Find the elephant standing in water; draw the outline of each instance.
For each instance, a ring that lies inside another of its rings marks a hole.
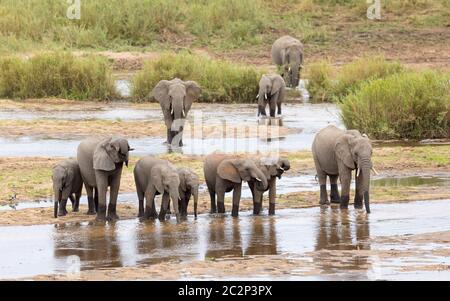
[[[180,195],[179,208],[182,217],[187,217],[187,211],[188,205],[192,195],[194,199],[194,213],[195,219],[197,216],[197,211],[199,188],[199,179],[198,175],[191,170],[187,168],[178,168],[177,170],[179,177],[180,181],[179,190]]]
[[[348,208],[351,179],[352,170],[356,170],[356,188],[354,200],[354,207],[358,209],[363,207],[362,200],[364,200],[367,213],[370,213],[369,200],[370,173],[373,168],[371,159],[372,153],[372,148],[370,140],[366,135],[361,135],[359,131],[355,130],[341,130],[331,124],[317,133],[314,139],[312,147],[313,156],[320,186],[320,205],[328,204],[328,199],[326,187],[326,179],[329,175],[331,186],[331,192],[330,197],[332,203],[340,203],[340,206],[343,210]],[[340,198],[337,186],[337,182],[338,176],[341,183],[342,195]]]
[[[136,164],[134,171],[134,175],[139,203],[139,217],[144,217],[145,219],[154,218],[157,216],[154,199],[156,195],[162,195],[161,210],[160,209],[159,219],[164,221],[169,204],[171,198],[172,200],[177,222],[181,221],[178,207],[180,198],[179,190],[180,182],[179,176],[176,167],[168,161],[152,157],[153,156],[148,156],[139,160]],[[145,212],[144,209],[144,196],[146,200]]]
[[[225,193],[233,190],[233,199],[232,216],[234,217],[238,216],[239,208],[239,204],[241,196],[242,181],[254,181],[256,190],[265,191],[268,186],[267,178],[251,159],[242,158],[214,153],[206,157],[204,163],[204,171],[205,179],[211,199],[211,213],[216,213],[216,193],[217,195],[217,213],[225,213],[224,199]]]
[[[61,216],[65,216],[67,213],[66,207],[67,199],[70,198],[73,212],[79,212],[79,201],[81,196],[83,183],[80,170],[78,163],[75,159],[67,159],[57,164],[53,169],[52,177],[54,196],[54,217]]]
[[[271,50],[272,62],[282,68],[281,74],[285,80],[286,84],[290,87],[294,88],[298,86],[300,78],[300,72],[303,66],[303,44],[299,40],[294,38],[290,36],[283,36],[275,41],[273,45]]]
[[[154,98],[159,102],[162,109],[167,130],[167,143],[176,147],[183,146],[182,137],[185,120],[193,102],[198,99],[201,93],[201,88],[195,81],[183,81],[177,78],[170,81],[166,80],[161,80],[155,87],[152,92]]]
[[[116,212],[116,207],[123,165],[124,162],[128,167],[129,151],[132,151],[126,139],[118,137],[109,137],[107,138],[88,138],[82,141],[78,147],[77,152],[77,158],[81,173],[88,197],[88,214],[93,214],[97,213],[96,219],[100,221],[111,220],[115,220],[119,218]],[[106,198],[108,186],[110,187],[110,197],[108,209],[106,203]],[[96,192],[95,201],[93,194],[94,188]]]
[[[286,87],[284,79],[278,74],[271,74],[267,75],[263,75],[260,80],[259,84],[258,105],[258,115],[266,116],[266,107],[269,103],[270,117],[275,117],[275,112],[277,108],[277,114],[281,116],[281,105],[284,100],[285,96],[285,89]]]
[[[252,180],[248,182],[249,187],[252,193],[253,199],[253,214],[258,215],[260,212],[262,207],[263,195],[265,191],[269,190],[269,215],[275,215],[276,184],[276,178],[281,179],[282,174],[286,171],[290,169],[290,161],[286,158],[266,158],[259,158],[254,160],[256,165],[263,173],[268,182],[268,187],[263,191],[256,189],[255,186],[256,183]]]

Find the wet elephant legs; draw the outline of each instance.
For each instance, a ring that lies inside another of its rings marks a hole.
[[[333,176],[329,175],[330,180],[330,184],[331,188],[330,197],[331,203],[339,204],[340,202],[340,196],[339,194],[337,180],[338,182],[338,177],[337,175]]]

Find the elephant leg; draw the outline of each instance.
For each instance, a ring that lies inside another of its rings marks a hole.
[[[87,215],[94,215],[96,212],[94,201],[94,196],[93,198],[94,192],[93,194],[94,189],[93,187],[86,184],[85,185],[86,192],[87,194],[88,204],[88,208]]]
[[[79,212],[79,203],[81,196],[81,191],[76,193],[75,194],[75,204],[73,208],[73,212]]]
[[[118,218],[116,206],[117,208],[117,202],[120,185],[121,175],[121,170],[119,170],[115,177],[114,176],[110,184],[110,200],[108,206],[108,215],[107,217],[109,221],[112,221],[120,219]]]
[[[281,105],[281,101],[279,100],[278,99],[277,106],[277,113],[278,115],[282,115]]]
[[[224,206],[225,191],[223,188],[217,187],[216,186],[217,200],[217,209],[218,213],[222,213],[221,214],[225,213],[225,204]]]
[[[326,174],[321,171],[319,171],[317,176],[319,181],[320,187],[320,205],[328,205],[329,203],[326,186]]]
[[[232,215],[233,217],[237,217],[239,213],[239,205],[241,196],[241,192],[242,184],[238,184],[234,186],[233,193],[232,204],[233,202],[232,209]]]
[[[165,192],[162,196],[161,207],[159,215],[159,220],[161,221],[165,221],[166,217],[166,215],[168,208],[170,204],[170,198],[169,194]]]
[[[255,188],[255,184],[253,181],[249,181],[251,182],[248,182],[248,185],[252,195],[253,205],[253,214],[255,215],[259,214],[260,208],[259,204],[257,202],[257,197]]]
[[[171,214],[171,209],[170,200],[169,200],[166,211],[166,214]]]
[[[256,190],[255,189],[254,198],[253,204],[254,202],[253,213],[255,215],[259,215],[261,211],[262,208],[263,192]]]
[[[257,115],[266,116],[266,102],[262,99],[260,99],[258,103],[258,110],[259,114]],[[261,96],[259,97],[263,97],[265,96]]]
[[[70,200],[72,205],[72,212],[75,206],[76,201],[73,194],[70,194],[69,197]]]
[[[169,144],[171,144],[171,139],[172,141],[171,136],[171,131],[170,127],[167,127],[167,137],[166,142]]]
[[[106,197],[108,185],[108,178],[105,172],[99,171],[97,170],[95,171],[96,175],[96,179],[98,195],[98,207],[96,219],[98,221],[106,221]]]
[[[343,166],[342,167],[343,163],[339,163],[339,176],[341,184],[341,199],[340,208],[343,209],[348,209],[349,197],[351,178],[351,170]]]
[[[269,187],[269,215],[274,215],[275,213],[275,208],[276,190],[276,178],[274,177],[270,180]],[[262,198],[262,193],[261,196]]]
[[[59,202],[58,215],[59,216],[63,216],[67,215],[68,211],[67,213],[66,207],[67,201],[71,195],[70,196],[71,189],[70,185],[69,187],[64,188],[61,194],[61,201]]]
[[[212,214],[217,213],[216,202],[216,195],[215,191],[209,191],[210,196],[211,208],[211,209],[210,213]]]
[[[335,203],[338,204],[340,203],[340,199],[337,182],[338,178],[337,174],[332,176],[329,176],[330,180],[331,187],[331,191],[330,195],[331,203]]]
[[[145,195],[146,202],[146,206],[144,214],[144,218],[146,219],[155,218],[154,214],[152,214],[156,211],[154,207],[154,200],[156,193],[157,192],[153,189],[155,188],[151,188],[146,190]]]
[[[139,206],[138,213],[138,217],[143,217],[144,215],[144,193],[140,187],[137,187],[137,193]]]
[[[355,189],[354,204],[354,208],[357,209],[362,209],[363,207],[363,195],[360,189],[359,188],[361,184],[362,186],[362,177],[357,177],[356,174],[357,173],[355,170]]]
[[[94,189],[94,201],[95,211],[98,212],[99,196],[98,188],[96,186]]]

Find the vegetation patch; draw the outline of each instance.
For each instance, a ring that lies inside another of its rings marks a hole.
[[[201,102],[247,103],[255,102],[255,98],[258,92],[258,83],[263,71],[259,70],[254,67],[238,64],[231,63],[223,60],[214,60],[203,56],[195,55],[186,52],[182,52],[177,54],[171,53],[164,54],[158,59],[147,63],[142,70],[135,75],[133,79],[133,88],[132,92],[134,100],[140,102],[150,100],[152,90],[161,79],[170,80],[176,77],[185,80],[192,80],[198,82],[202,88],[202,93],[199,100]]]
[[[450,76],[435,71],[428,71],[420,73],[409,72],[401,73],[364,83],[361,88],[344,98],[340,106],[343,121],[348,129],[357,129],[370,135],[371,138],[382,139],[396,139],[407,138],[411,139],[444,138],[450,137]]]
[[[75,57],[71,54],[62,52],[56,52],[52,53],[44,53],[34,56],[29,59],[24,59],[13,57],[4,58],[0,60],[0,97],[21,99],[28,98],[58,97],[63,98],[81,100],[107,100],[113,97],[115,94],[114,86],[109,65],[105,58],[98,56]]]

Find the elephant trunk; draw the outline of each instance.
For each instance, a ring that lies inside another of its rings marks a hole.
[[[197,213],[198,197],[199,193],[198,189],[198,185],[193,191],[194,201],[194,215],[196,219],[197,217]]]
[[[292,71],[291,84],[292,88],[294,88],[298,86],[299,82],[300,64],[294,64],[292,67]]]
[[[177,222],[180,222],[180,218],[179,203],[180,197],[178,187],[174,187],[176,188],[170,189],[169,195],[173,205],[175,216],[176,214],[176,218]]]
[[[366,210],[367,213],[370,213],[369,201],[370,179],[371,171],[372,167],[372,163],[370,159],[362,159],[358,167],[359,167],[359,177],[362,177],[360,181],[360,187],[358,187],[358,191],[361,197],[363,197]]]
[[[268,181],[266,177],[262,171],[258,170],[252,172],[251,176],[256,183],[256,188],[260,191],[266,191],[268,188]]]
[[[62,192],[58,187],[54,187],[54,218],[57,218],[58,215],[58,211],[59,203],[61,200]]]

